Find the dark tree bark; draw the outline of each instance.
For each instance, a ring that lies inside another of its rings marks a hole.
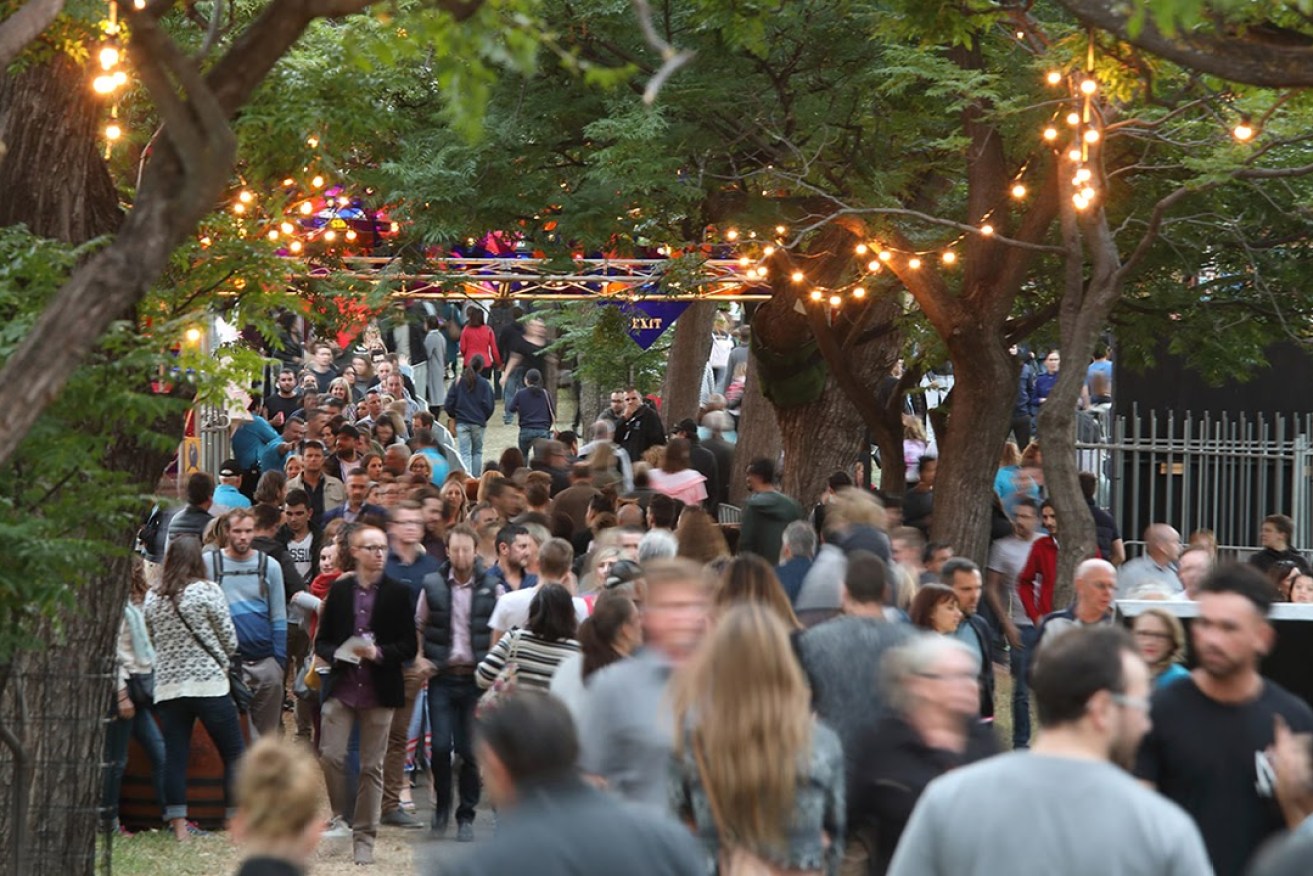
[[[771,405],[761,393],[761,378],[755,356],[749,356],[748,370],[738,426],[738,437],[734,457],[734,470],[728,474],[730,489],[730,503],[741,506],[746,501],[747,495],[745,472],[747,465],[753,460],[759,458],[777,459],[780,455],[782,447],[781,433]],[[754,318],[754,331],[757,324]]]
[[[700,392],[705,366],[710,355],[712,331],[717,310],[715,301],[705,300],[692,303],[679,317],[675,324],[673,341],[668,354],[667,370],[662,392],[662,418],[669,430],[685,418],[696,420],[700,404]]]
[[[86,83],[85,69],[61,52],[56,57],[12,74],[0,74],[0,141],[7,149],[0,159],[0,225],[25,224],[36,235],[78,244],[113,231],[122,220],[116,190],[97,144],[102,106]]]

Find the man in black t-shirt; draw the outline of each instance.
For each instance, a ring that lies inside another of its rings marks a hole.
[[[1262,842],[1287,826],[1276,797],[1275,776],[1266,752],[1273,743],[1275,719],[1280,715],[1295,733],[1313,732],[1313,712],[1308,705],[1259,673],[1259,661],[1270,651],[1276,637],[1267,617],[1272,598],[1271,586],[1264,575],[1248,565],[1230,565],[1213,570],[1200,585],[1197,603],[1200,612],[1190,628],[1198,666],[1191,675],[1159,689],[1152,700],[1152,731],[1143,739],[1135,773],[1187,810],[1198,824],[1217,876],[1241,875]]]

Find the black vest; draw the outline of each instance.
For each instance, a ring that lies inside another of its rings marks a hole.
[[[451,590],[448,581],[450,562],[442,564],[438,572],[425,576],[423,584],[428,610],[428,622],[424,630],[424,656],[440,668],[448,665],[452,636]],[[470,638],[475,665],[481,662],[491,647],[491,630],[488,624],[497,600],[495,579],[476,561],[470,615]]]

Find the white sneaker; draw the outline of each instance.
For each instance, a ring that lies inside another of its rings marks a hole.
[[[322,839],[332,840],[353,838],[353,830],[345,821],[342,817],[336,816],[330,820],[328,826],[322,834]]]

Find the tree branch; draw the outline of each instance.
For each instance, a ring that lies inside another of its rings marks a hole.
[[[0,24],[0,73],[3,73],[25,48],[51,24],[64,8],[64,0],[30,0]]]

